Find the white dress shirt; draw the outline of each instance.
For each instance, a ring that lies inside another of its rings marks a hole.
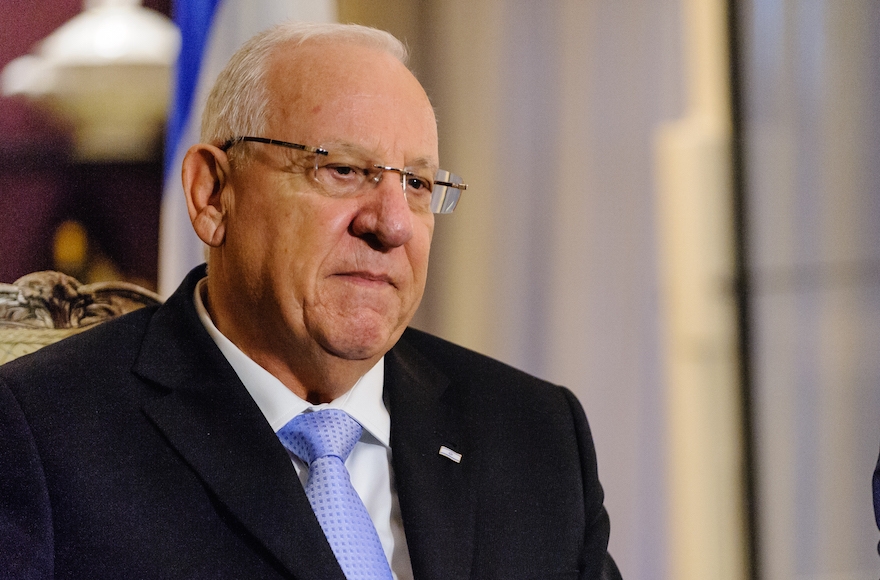
[[[413,576],[391,466],[390,417],[382,398],[384,378],[384,357],[372,368],[345,394],[329,403],[314,405],[300,398],[287,388],[275,377],[245,354],[217,329],[204,305],[202,293],[207,291],[206,279],[202,279],[196,286],[193,300],[202,323],[259,407],[272,429],[276,432],[295,416],[310,409],[336,408],[343,410],[363,426],[363,433],[345,463],[351,477],[352,485],[361,497],[374,524],[395,578],[399,580],[412,580]],[[292,460],[304,487],[308,477],[308,466],[291,454]]]

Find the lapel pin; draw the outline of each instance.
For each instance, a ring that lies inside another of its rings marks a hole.
[[[445,446],[441,446],[439,450],[439,455],[443,456],[447,458],[456,463],[461,463],[462,455],[449,448]]]

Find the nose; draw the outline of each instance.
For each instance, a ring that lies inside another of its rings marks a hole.
[[[382,251],[401,246],[407,243],[413,236],[413,216],[403,191],[402,175],[386,171],[379,174],[379,180],[374,189],[362,197],[363,203],[351,223],[351,234],[364,240],[374,249]]]

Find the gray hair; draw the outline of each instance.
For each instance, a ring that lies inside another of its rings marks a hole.
[[[291,21],[271,28],[251,38],[235,53],[218,77],[208,97],[202,117],[201,130],[201,140],[218,146],[235,137],[247,135],[261,136],[265,128],[269,98],[267,83],[268,63],[275,50],[282,45],[294,49],[308,41],[317,41],[352,44],[387,52],[406,66],[408,56],[406,46],[392,35],[384,31],[359,25],[331,23],[311,23]]]

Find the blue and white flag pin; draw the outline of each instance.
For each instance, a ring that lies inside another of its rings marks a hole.
[[[451,460],[456,463],[460,463],[462,458],[461,454],[445,446],[441,446],[439,450],[439,455],[443,456]]]

